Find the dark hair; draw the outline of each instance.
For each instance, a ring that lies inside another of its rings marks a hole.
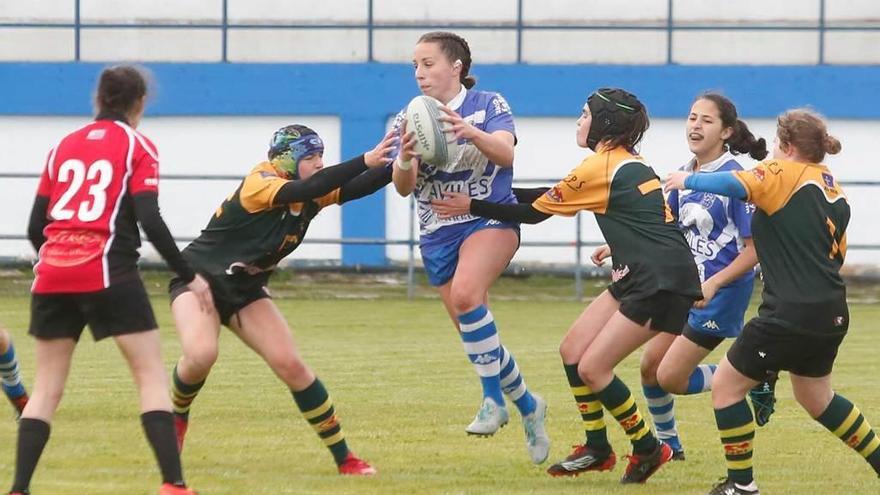
[[[142,98],[147,95],[147,91],[149,75],[146,69],[131,65],[120,65],[106,68],[100,74],[95,98],[95,102],[98,113],[112,113],[122,115],[128,115]]]
[[[454,64],[456,60],[460,60],[462,65],[460,75],[460,82],[465,88],[469,89],[476,85],[477,81],[476,77],[468,74],[472,63],[471,52],[468,44],[466,40],[455,33],[443,31],[434,31],[423,34],[419,39],[417,43],[438,43],[442,51],[446,56],[450,63]]]
[[[588,99],[588,104],[592,117],[592,123],[587,138],[588,147],[595,151],[597,144],[604,142],[610,148],[624,147],[630,151],[634,151],[635,146],[641,141],[650,124],[646,109],[636,96],[620,88],[599,88]]]
[[[821,163],[824,159],[826,154],[838,154],[841,150],[841,144],[838,139],[828,134],[826,125],[823,116],[807,108],[800,108],[787,111],[777,118],[777,136],[780,143],[794,146],[801,157],[812,163]]]
[[[749,129],[745,122],[738,118],[736,107],[730,99],[716,92],[706,92],[697,97],[695,101],[706,100],[713,102],[719,110],[723,128],[733,128],[733,134],[723,142],[732,154],[741,154],[745,153],[757,160],[765,159],[768,151],[765,138],[757,138]]]

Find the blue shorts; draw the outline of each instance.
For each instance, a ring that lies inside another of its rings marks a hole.
[[[735,281],[719,290],[706,308],[692,308],[688,316],[688,325],[695,331],[712,337],[729,338],[735,338],[742,332],[744,321],[744,315],[748,307],[753,290],[754,278],[750,277],[741,280]]]
[[[459,257],[459,250],[463,242],[472,234],[480,230],[493,228],[498,229],[514,229],[518,238],[520,234],[519,224],[481,218],[470,222],[444,227],[439,231],[432,234],[433,239],[427,241],[423,238],[420,244],[420,251],[429,282],[433,286],[441,286],[450,281],[455,273]]]

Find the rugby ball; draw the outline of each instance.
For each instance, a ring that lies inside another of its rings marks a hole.
[[[422,95],[412,99],[406,110],[406,124],[407,132],[414,132],[416,141],[415,146],[415,152],[420,156],[422,161],[438,167],[443,167],[453,161],[457,155],[458,149],[457,141],[451,135],[443,131],[452,125],[438,119],[445,114],[439,108],[442,104],[433,97]]]

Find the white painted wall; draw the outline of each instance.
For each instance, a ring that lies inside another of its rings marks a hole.
[[[819,36],[813,28],[819,20],[819,0],[740,0],[733,2],[694,0],[674,0],[672,17],[678,26],[781,25],[806,28],[802,31],[676,31],[672,37],[675,64],[817,64]],[[228,0],[228,56],[231,61],[264,62],[364,62],[367,58],[367,29],[350,27],[368,22],[367,0],[332,0],[321,2],[278,0]],[[666,27],[667,2],[659,0],[628,0],[624,9],[620,0],[523,0],[523,61],[529,63],[615,63],[654,64],[666,62],[667,33],[663,30],[629,30],[527,29],[531,27],[630,24],[648,27]],[[507,63],[516,61],[516,0],[446,0],[442,3],[429,0],[373,0],[374,58],[382,62],[409,62],[412,46],[424,29],[383,29],[381,25],[471,23],[499,25],[498,29],[459,29],[470,42],[476,63]],[[222,32],[219,27],[174,29],[86,28],[82,31],[81,58],[90,61],[220,61]],[[179,1],[169,0],[81,0],[81,22],[103,24],[220,24],[222,0]],[[0,60],[49,61],[73,59],[73,29],[69,28],[8,28],[0,28]],[[880,64],[880,34],[876,31],[833,31],[826,33],[826,63]],[[0,23],[30,22],[47,23],[73,23],[74,0],[2,1]],[[829,26],[877,25],[880,20],[880,3],[875,0],[826,0],[826,21]],[[274,30],[233,27],[239,25],[294,24],[298,25],[341,24],[339,29]]]
[[[305,123],[320,132],[327,146],[325,163],[339,163],[340,122],[336,117],[290,117],[176,117],[146,118],[141,128],[160,148],[162,174],[207,174],[242,175],[263,158],[268,140],[275,129],[292,122]],[[574,118],[519,118],[517,122],[519,144],[516,149],[515,178],[559,180],[588,153],[574,145]],[[0,171],[39,173],[49,149],[57,139],[84,122],[82,118],[60,117],[0,117]],[[237,185],[236,181],[180,181],[162,180],[160,198],[163,215],[176,236],[196,236],[216,207]],[[880,129],[879,121],[832,120],[828,127],[843,143],[843,152],[826,160],[840,180],[880,180],[880,169],[876,165],[872,148]],[[684,140],[683,119],[657,119],[652,122],[641,152],[662,178],[690,158]],[[0,234],[24,234],[36,185],[36,179],[0,179],[0,211],[5,212]],[[847,191],[853,212],[848,234],[850,244],[880,244],[880,218],[872,215],[880,188],[849,187]],[[386,236],[391,239],[407,239],[409,230],[409,203],[390,187],[386,191]],[[575,239],[575,219],[555,217],[539,225],[523,227],[523,241],[552,240],[570,242]],[[517,253],[516,262],[574,262],[573,247],[551,248],[524,247]],[[310,229],[309,238],[339,238],[341,234],[340,208],[330,207],[320,214]],[[290,259],[340,260],[341,246],[305,244]],[[0,241],[0,257],[32,257],[32,250],[25,241]],[[580,215],[584,241],[601,241],[601,236],[590,213]],[[848,263],[880,264],[880,252],[850,250]],[[772,141],[775,122],[769,119],[748,121],[754,131]],[[406,247],[389,246],[386,251],[392,260],[402,262],[408,258]],[[152,247],[146,246],[144,255],[154,256]],[[748,158],[742,158],[744,165],[752,163]]]
[[[340,162],[340,123],[337,117],[294,116],[201,118],[180,117],[148,117],[139,129],[159,147],[161,174],[211,174],[244,176],[252,167],[264,159],[269,140],[277,128],[293,123],[304,123],[320,133],[326,144],[325,163],[329,165]],[[21,172],[40,173],[50,147],[67,133],[84,124],[84,118],[64,117],[0,117],[0,169],[4,172]],[[163,216],[175,236],[195,237],[224,198],[237,187],[237,181],[183,181],[165,179],[160,184],[160,204]],[[5,212],[0,234],[24,234],[37,183],[37,179],[0,179],[0,211]],[[340,207],[329,207],[316,218],[309,229],[309,238],[339,238],[341,234]],[[289,259],[340,259],[342,249],[337,245],[302,245]],[[0,257],[33,257],[32,247],[26,241],[0,241]],[[142,253],[147,256],[156,256],[152,247],[147,243]]]

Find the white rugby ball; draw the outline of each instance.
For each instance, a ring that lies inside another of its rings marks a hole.
[[[422,95],[413,98],[407,107],[406,114],[407,132],[414,132],[416,141],[415,146],[415,152],[421,157],[421,161],[440,167],[445,166],[454,160],[458,151],[458,144],[452,135],[443,131],[452,125],[438,119],[445,114],[439,108],[442,104],[433,97]]]

